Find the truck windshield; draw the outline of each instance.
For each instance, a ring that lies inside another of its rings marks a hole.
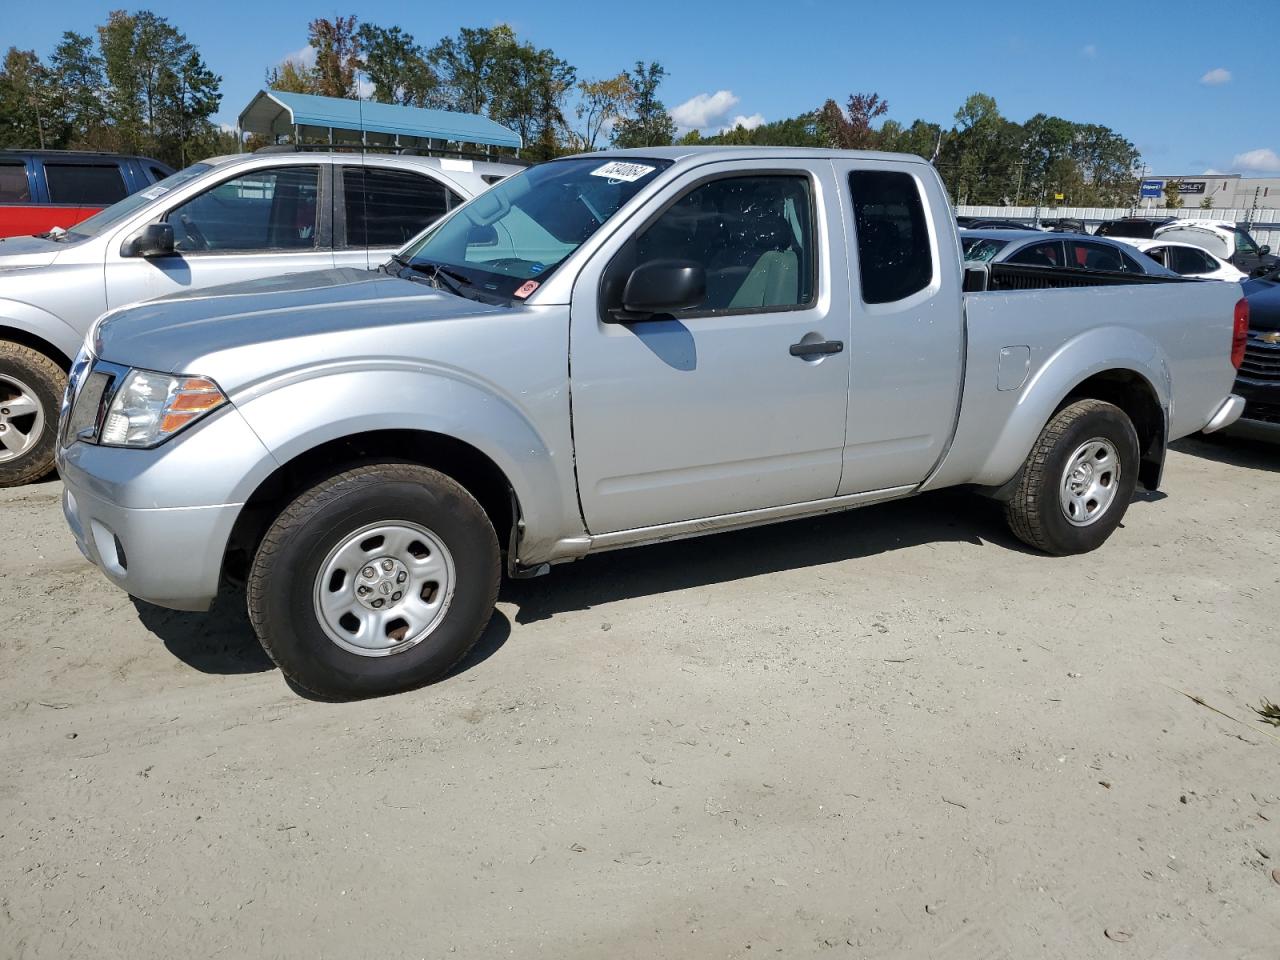
[[[396,261],[416,270],[431,272],[431,267],[465,284],[466,294],[517,301],[529,296],[561,263],[672,161],[629,157],[625,159],[579,158],[547,162],[504,180],[429,231],[397,256]]]
[[[96,214],[76,224],[65,236],[70,240],[82,240],[91,238],[112,227],[171,190],[182,185],[212,169],[211,164],[197,163],[169,176],[147,188],[131,195],[100,211]]]

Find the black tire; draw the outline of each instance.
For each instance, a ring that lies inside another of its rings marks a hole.
[[[1103,401],[1088,399],[1069,404],[1054,416],[1042,431],[1025,463],[1012,499],[1006,505],[1006,518],[1014,534],[1027,544],[1050,554],[1067,555],[1089,552],[1101,546],[1121,522],[1135,490],[1140,459],[1137,433],[1129,417],[1119,408]],[[1110,443],[1118,455],[1119,469],[1115,492],[1105,509],[1082,526],[1072,523],[1064,512],[1060,491],[1068,461],[1083,445],[1096,438]]]
[[[60,404],[66,385],[66,374],[53,360],[36,350],[10,342],[0,341],[0,411],[5,410],[4,401],[18,397],[17,383],[21,383],[40,406],[40,417],[27,415],[11,420],[0,412],[0,426],[6,431],[30,432],[36,422],[40,422],[39,433],[32,445],[17,456],[5,456],[7,449],[0,444],[0,487],[10,487],[33,482],[45,476],[53,469]]]
[[[352,699],[390,694],[426,684],[447,674],[472,649],[492,616],[500,579],[500,553],[494,529],[483,509],[464,488],[440,472],[416,465],[390,463],[361,466],[322,481],[296,498],[270,526],[256,553],[246,586],[249,616],[265,651],[294,684],[328,699]],[[453,560],[456,583],[447,610],[431,632],[413,646],[386,656],[367,656],[345,650],[329,637],[316,614],[314,594],[317,576],[329,552],[352,534],[371,523],[405,521],[427,528],[445,545]]]

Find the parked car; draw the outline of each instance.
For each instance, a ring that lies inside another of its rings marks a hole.
[[[1127,217],[1103,222],[1095,230],[1094,235],[1104,237],[1139,239],[1151,239],[1158,228],[1174,221],[1173,217],[1152,218],[1136,217]]]
[[[250,616],[264,647],[294,682],[325,697],[375,696],[442,676],[473,646],[491,616],[503,564],[517,578],[599,551],[834,511],[954,485],[972,485],[1003,501],[1014,533],[1039,550],[1066,555],[1098,548],[1119,525],[1136,486],[1156,487],[1169,440],[1231,423],[1242,402],[1231,394],[1238,329],[1238,286],[1171,280],[1077,290],[965,294],[952,212],[936,169],[918,157],[802,149],[668,147],[585,155],[543,163],[507,180],[450,214],[378,273],[341,269],[234,285],[115,310],[95,325],[73,370],[58,448],[66,519],[83,553],[129,594],[175,609],[206,609],[225,571],[245,573]]]
[[[1262,277],[1247,280],[1242,286],[1248,307],[1248,334],[1234,392],[1245,399],[1244,419],[1280,426],[1280,266]]]
[[[986,219],[978,218],[965,225],[964,229],[1001,229],[1024,230],[1035,230],[1040,233],[1039,228],[1032,225],[1009,219]]]
[[[1088,231],[1084,222],[1077,218],[1059,218],[1057,219],[1041,221],[1041,226],[1051,232],[1068,233],[1087,235]]]
[[[1260,246],[1245,227],[1224,221],[1178,220],[1162,226],[1156,230],[1154,237],[1163,241],[1188,243],[1205,249],[1218,258],[1226,261],[1248,275],[1259,275],[1267,273],[1280,264],[1280,259],[1271,254],[1270,247],[1265,245]]]
[[[366,154],[273,152],[215,158],[194,165],[53,236],[0,239],[0,405],[26,412],[8,422],[0,438],[0,487],[31,481],[49,471],[54,461],[54,424],[67,370],[93,320],[102,313],[136,301],[243,280],[338,266],[376,267],[451,208],[488,188],[487,178],[506,176],[521,167],[461,160]]]
[[[1158,263],[1185,277],[1239,282],[1247,278],[1246,274],[1226,261],[1218,258],[1203,248],[1189,244],[1158,239],[1152,240],[1133,239],[1125,242]]]
[[[1126,244],[1088,235],[1050,234],[1041,231],[977,230],[963,230],[960,234],[964,260],[975,263],[1004,263],[1026,266],[1081,269],[1171,277],[1177,274]]]
[[[150,158],[109,153],[45,150],[0,150],[0,238],[41,234],[57,228],[69,228],[104,208],[169,176],[174,172],[169,166]]]

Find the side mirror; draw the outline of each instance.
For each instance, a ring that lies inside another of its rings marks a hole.
[[[622,311],[615,311],[616,323],[649,319],[656,314],[668,314],[676,311],[695,308],[706,300],[706,270],[700,265],[689,261],[675,260],[653,260],[640,265],[628,277],[622,293]]]
[[[467,233],[466,246],[497,246],[499,239],[498,234],[495,226],[491,224],[479,224],[471,227]]]
[[[1271,249],[1270,245],[1263,244],[1259,249],[1260,256],[1265,256],[1271,254]]]
[[[125,241],[120,252],[122,257],[131,257],[154,258],[174,255],[175,251],[174,231],[172,225],[167,223],[151,223]]]

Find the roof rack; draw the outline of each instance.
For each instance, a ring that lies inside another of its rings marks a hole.
[[[358,143],[306,144],[281,143],[267,145],[254,149],[253,154],[278,154],[316,152],[351,153],[370,153],[403,156],[417,156],[466,159],[481,162],[495,162],[520,166],[531,166],[532,162],[515,156],[479,151],[440,149],[426,149],[419,147],[397,147],[393,145],[378,145],[367,147]]]

